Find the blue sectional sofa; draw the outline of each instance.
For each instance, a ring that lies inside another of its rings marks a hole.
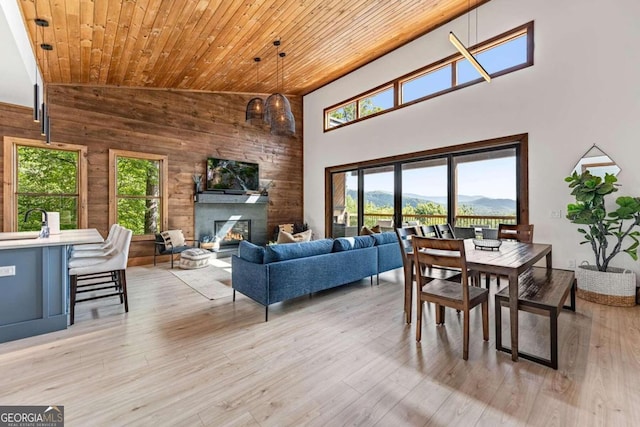
[[[299,243],[272,245],[264,248],[245,241],[241,242],[238,255],[232,255],[232,281],[235,301],[235,290],[265,306],[265,321],[268,320],[268,308],[271,304],[371,277],[385,271],[402,267],[402,259],[396,233],[389,232],[365,236],[319,240]]]

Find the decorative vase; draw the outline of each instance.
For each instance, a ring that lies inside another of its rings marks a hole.
[[[593,302],[606,305],[628,307],[635,306],[636,302],[636,274],[632,271],[625,269],[613,267],[609,267],[606,272],[599,271],[595,265],[583,264],[578,266],[575,272],[577,283],[577,296],[582,299]]]

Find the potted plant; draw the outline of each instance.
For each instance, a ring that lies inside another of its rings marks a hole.
[[[610,266],[610,262],[621,252],[626,252],[634,261],[638,259],[637,251],[640,233],[636,228],[640,223],[640,198],[636,197],[622,196],[617,198],[615,210],[607,211],[606,196],[618,191],[617,177],[606,173],[604,178],[592,175],[588,170],[580,174],[576,172],[564,179],[572,189],[572,193],[577,202],[567,205],[567,217],[572,223],[586,226],[577,230],[585,238],[580,244],[590,244],[595,257],[595,265],[580,265],[576,270],[576,277],[578,284],[578,296],[584,299],[609,305],[632,306],[636,304],[636,283],[635,272]]]

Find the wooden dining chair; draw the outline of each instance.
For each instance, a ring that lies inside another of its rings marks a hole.
[[[498,227],[497,236],[499,240],[512,240],[524,243],[533,243],[533,238],[534,224],[499,224]],[[489,288],[490,278],[491,274],[486,274],[486,287]],[[500,277],[499,274],[496,278],[496,285],[500,287]]]
[[[440,236],[435,225],[422,225],[418,228],[420,228],[421,236],[423,237],[427,237],[440,238]]]
[[[498,239],[505,240],[515,240],[524,243],[533,243],[533,238],[534,224],[499,224],[498,229]]]
[[[445,239],[453,239],[457,238],[450,224],[446,223],[447,224],[439,224],[435,225],[436,228],[438,232],[439,237]]]
[[[469,320],[470,310],[478,305],[482,305],[483,340],[488,341],[488,297],[489,293],[487,289],[468,285],[468,277],[464,241],[456,239],[438,239],[418,237],[413,237],[412,242],[416,280],[418,285],[416,340],[421,341],[423,302],[433,302],[435,306],[436,325],[441,325],[445,323],[445,306],[461,311],[463,315],[463,360],[468,359],[470,321]],[[455,282],[450,280],[425,277],[421,272],[433,266],[459,269],[461,273],[461,282]]]
[[[406,322],[411,324],[411,310],[412,290],[414,278],[414,273],[412,251],[412,245],[411,241],[413,237],[418,236],[419,232],[417,227],[404,227],[395,229],[400,247],[403,263],[405,288],[404,305],[404,309],[406,316]]]
[[[474,227],[454,227],[454,233],[456,238],[461,239],[472,239],[476,237],[476,231]]]
[[[407,324],[411,323],[412,312],[413,284],[415,280],[414,268],[413,247],[411,242],[414,237],[421,237],[420,234],[424,232],[423,227],[428,229],[434,226],[421,226],[419,227],[410,227],[396,228],[396,232],[400,246],[403,261],[405,284],[404,307]],[[430,280],[438,278],[455,281],[461,280],[461,276],[460,271],[453,269],[443,269],[435,267],[427,267],[423,266],[422,275]]]

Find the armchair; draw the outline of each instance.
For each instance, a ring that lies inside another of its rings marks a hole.
[[[170,255],[171,259],[171,267],[173,270],[174,264],[174,255],[182,252],[186,250],[199,247],[199,243],[197,240],[189,239],[185,239],[182,230],[168,230],[155,234],[154,267],[156,264],[156,260],[157,256],[166,255]],[[188,242],[193,242],[193,245],[185,244]]]

